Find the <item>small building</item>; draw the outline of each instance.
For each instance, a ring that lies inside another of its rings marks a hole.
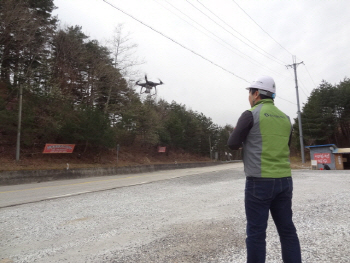
[[[334,150],[333,153],[335,157],[335,162],[337,171],[338,170],[349,170],[350,168],[350,148],[338,148]]]
[[[304,147],[310,150],[310,159],[312,160],[316,160],[317,162],[317,169],[323,168],[323,164],[327,164],[332,170],[339,170],[350,169],[350,148],[339,148],[334,144],[325,144],[327,145],[322,145],[308,146]]]

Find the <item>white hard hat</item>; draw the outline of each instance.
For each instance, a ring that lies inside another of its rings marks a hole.
[[[276,88],[275,83],[272,77],[266,76],[262,76],[260,77],[256,79],[258,80],[253,81],[247,89],[253,88],[270,92],[274,94],[276,93]]]

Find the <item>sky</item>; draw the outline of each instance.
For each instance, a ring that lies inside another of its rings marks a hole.
[[[96,39],[102,44],[113,37],[115,28],[123,23],[123,32],[130,33],[131,43],[137,44],[135,57],[146,62],[136,68],[140,71],[140,81],[146,73],[149,79],[155,81],[162,80],[165,85],[158,86],[156,98],[185,105],[187,109],[202,113],[216,124],[222,126],[227,124],[235,126],[242,112],[250,108],[246,87],[259,76],[266,75],[273,77],[276,84],[276,94],[275,105],[293,119],[297,117],[297,101],[294,68],[285,66],[294,64],[293,55],[297,64],[297,73],[301,110],[313,89],[317,88],[323,80],[334,85],[350,76],[350,4],[348,0],[214,0],[74,0],[53,0],[57,9],[52,13],[58,16],[62,27],[78,25],[82,27],[82,31],[92,39]],[[140,91],[140,86],[134,86],[136,92]]]

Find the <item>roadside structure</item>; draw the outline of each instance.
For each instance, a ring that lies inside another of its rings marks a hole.
[[[324,145],[320,145],[308,146],[304,147],[310,150],[310,159],[317,161],[316,169],[323,168],[323,164],[327,164],[332,170],[339,170],[350,169],[350,148],[339,148],[334,144],[326,144]]]

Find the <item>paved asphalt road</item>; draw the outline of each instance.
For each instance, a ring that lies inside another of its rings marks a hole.
[[[0,186],[0,208],[41,201],[83,194],[124,187],[144,184],[157,181],[198,174],[218,171],[230,169],[230,168],[243,167],[242,163],[227,164],[186,169],[169,170],[146,173],[96,177],[92,177],[80,179],[66,180],[26,184],[20,185]]]
[[[21,262],[70,262],[74,263],[87,262],[145,262],[233,262],[238,263],[245,262],[245,243],[244,186],[245,180],[241,162],[217,166],[176,170],[123,176],[113,176],[0,187],[0,263]],[[349,262],[350,248],[350,171],[322,171],[294,170],[293,175],[295,188],[293,201],[294,217],[302,246],[303,262],[318,263],[342,263]],[[279,240],[273,223],[270,219],[267,235],[267,263],[281,263]]]

